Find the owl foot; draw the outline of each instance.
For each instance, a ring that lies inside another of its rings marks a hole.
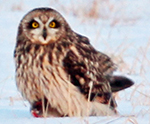
[[[32,106],[30,112],[31,110],[31,115],[32,113],[33,117],[38,117],[36,118],[43,117],[62,117],[62,116],[57,110],[57,109],[51,107],[47,100],[47,99],[42,100],[44,101],[41,100],[34,102]]]
[[[41,115],[42,109],[42,104],[41,100],[39,101],[34,103],[31,109],[31,113],[33,117],[38,117],[36,118],[41,117],[42,117],[42,113]]]

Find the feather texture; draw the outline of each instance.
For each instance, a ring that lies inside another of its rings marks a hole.
[[[115,100],[112,95],[112,89],[114,82],[112,74],[116,69],[115,65],[108,56],[94,49],[87,38],[76,33],[72,31],[70,27],[65,20],[57,11],[47,8],[40,8],[32,11],[27,14],[20,23],[14,55],[16,66],[16,79],[17,87],[24,97],[28,100],[31,105],[31,113],[35,116],[43,117],[52,116],[56,116],[60,117],[65,116],[88,116],[93,115],[97,116],[102,115],[112,115],[116,114],[116,104]],[[28,25],[32,23],[35,19],[38,24],[39,22],[39,27],[36,29],[31,29]],[[45,27],[52,22],[56,22],[57,26],[52,29],[49,27]],[[42,37],[43,35],[42,30],[48,35],[44,35],[44,41]],[[53,40],[46,40],[47,36],[50,39],[52,36]],[[126,80],[123,84],[127,81],[128,82],[130,80]]]

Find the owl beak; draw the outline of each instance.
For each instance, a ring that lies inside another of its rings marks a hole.
[[[45,28],[43,30],[43,36],[44,40],[46,40],[47,34],[47,32]]]

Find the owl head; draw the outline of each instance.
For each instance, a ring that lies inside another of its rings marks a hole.
[[[70,28],[69,26],[63,17],[56,11],[50,8],[38,8],[31,11],[24,16],[19,26],[19,28],[18,37],[22,37],[20,38],[23,39],[25,38],[31,42],[37,44],[47,44],[55,42],[61,38],[66,36],[67,35],[66,33]]]

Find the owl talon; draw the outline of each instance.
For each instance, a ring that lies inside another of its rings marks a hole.
[[[40,115],[42,111],[42,104],[41,100],[37,102],[36,102],[32,105],[31,112],[31,114],[35,117],[43,117]]]
[[[31,112],[32,116],[38,118],[42,116],[39,115],[39,111],[33,110]]]

